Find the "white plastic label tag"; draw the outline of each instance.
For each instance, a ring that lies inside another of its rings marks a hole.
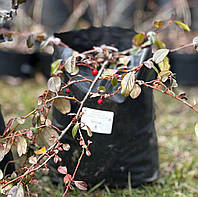
[[[114,112],[108,111],[99,110],[85,107],[83,107],[82,112],[84,112],[84,113],[81,119],[81,123],[86,125],[90,128],[92,132],[103,134],[111,134],[112,130],[113,122]],[[87,128],[85,127],[81,128],[83,129]]]

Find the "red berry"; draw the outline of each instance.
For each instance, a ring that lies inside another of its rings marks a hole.
[[[114,77],[115,75],[118,79],[119,78],[119,74],[114,74]]]
[[[66,88],[65,92],[68,93],[70,93],[72,91],[68,88]]]
[[[92,71],[92,75],[95,76],[99,73],[98,72],[97,69],[93,69]]]
[[[103,100],[101,97],[100,99],[98,99],[97,103],[100,104],[102,104]]]

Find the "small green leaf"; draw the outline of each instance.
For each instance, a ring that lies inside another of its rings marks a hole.
[[[140,95],[141,91],[141,87],[137,84],[135,84],[132,91],[131,91],[130,95],[132,99],[134,99],[138,97]]]
[[[133,45],[138,46],[139,46],[143,43],[145,39],[145,35],[143,33],[139,33],[135,35],[132,41]]]
[[[124,76],[124,77],[121,82],[121,94],[125,97],[129,96],[134,86],[135,80],[135,76],[134,72],[130,72],[128,73]]]
[[[57,60],[51,64],[51,74],[55,74],[57,70],[58,70],[60,65],[62,61],[62,59],[59,59]]]
[[[158,65],[161,71],[168,70],[170,69],[169,58],[167,57],[165,57],[162,62],[161,61]]]
[[[158,49],[153,55],[153,61],[157,64],[158,64],[163,61],[166,56],[168,55],[169,51],[169,49]]]
[[[34,46],[35,42],[35,40],[33,34],[30,34],[26,42],[28,47],[28,48],[32,48]]]
[[[158,50],[159,49],[165,49],[166,48],[166,44],[162,41],[161,40],[157,40],[156,39],[155,44]]]
[[[99,86],[101,87],[98,87],[98,91],[101,92],[105,92],[106,90],[107,89],[103,86]]]
[[[72,130],[72,136],[74,139],[76,135],[79,128],[79,123],[76,123]]]
[[[184,23],[180,21],[173,21],[178,25],[182,28],[182,29],[187,31],[191,31],[189,27],[187,27],[189,26]]]
[[[112,86],[117,86],[118,82],[118,80],[116,76],[114,76],[112,80]]]

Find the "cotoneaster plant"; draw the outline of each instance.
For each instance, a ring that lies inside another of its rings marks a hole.
[[[79,158],[73,174],[68,173],[67,167],[61,165],[57,168],[58,172],[64,175],[64,180],[65,190],[62,196],[64,197],[73,184],[81,190],[87,190],[87,184],[82,180],[76,180],[75,176],[82,159],[85,155],[89,157],[91,154],[89,147],[92,143],[90,140],[86,141],[81,130],[82,127],[86,127],[87,134],[90,138],[93,135],[89,125],[82,125],[80,120],[83,115],[82,109],[85,103],[88,98],[98,98],[96,105],[102,105],[104,100],[115,95],[119,92],[126,97],[130,96],[133,100],[141,94],[141,87],[145,86],[166,94],[188,106],[195,111],[198,112],[196,104],[188,103],[185,93],[175,94],[174,89],[178,86],[174,74],[170,70],[168,54],[186,47],[194,46],[197,51],[198,43],[197,37],[190,43],[176,49],[168,49],[163,41],[159,40],[157,36],[160,32],[172,24],[176,24],[186,31],[190,31],[189,27],[185,24],[179,21],[172,20],[170,21],[154,21],[154,31],[146,33],[139,33],[132,39],[133,47],[125,51],[118,51],[118,49],[111,46],[103,45],[99,47],[95,47],[90,51],[86,51],[82,53],[74,52],[72,56],[67,59],[59,59],[52,63],[51,68],[51,76],[47,83],[48,89],[41,94],[38,98],[38,104],[33,111],[26,115],[21,117],[12,118],[7,124],[5,130],[0,138],[0,160],[3,160],[4,156],[9,152],[12,146],[16,147],[19,158],[24,158],[24,163],[10,175],[5,175],[0,169],[0,183],[1,193],[9,196],[23,197],[26,193],[30,194],[30,185],[39,183],[35,176],[35,172],[48,170],[47,163],[52,159],[55,163],[59,163],[63,159],[57,154],[62,151],[70,151],[70,145],[61,142],[62,137],[71,129],[73,139],[78,133],[80,138],[76,139],[81,147],[82,151]],[[34,46],[35,41],[40,42],[41,50],[49,45],[60,45],[67,48],[69,47],[59,39],[41,34],[27,34],[0,28],[0,33],[11,36],[15,34],[22,37],[27,40],[27,47],[30,48]],[[64,130],[60,130],[52,124],[49,115],[53,105],[62,113],[73,117],[71,121]],[[153,46],[153,54],[151,58],[131,69],[127,71],[127,66],[130,60],[130,56],[151,45]],[[70,89],[71,84],[82,82],[83,81],[90,82],[90,86],[84,98],[80,101],[73,95]],[[136,73],[144,67],[155,70],[157,76],[154,80],[146,82],[142,80],[137,80]],[[106,88],[103,86],[98,87],[96,92],[91,91],[98,80],[109,80],[115,86],[119,85],[117,90],[111,94],[106,93]],[[93,81],[81,75],[81,80],[75,80],[81,66],[87,66],[94,77]],[[70,100],[80,103],[77,113],[70,113],[71,107]],[[27,119],[32,119],[32,127],[20,129]],[[66,84],[64,78],[63,72],[69,72],[73,77]],[[196,124],[195,131],[198,132],[198,124]]]

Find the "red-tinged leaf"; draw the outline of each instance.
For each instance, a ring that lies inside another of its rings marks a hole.
[[[180,21],[174,21],[179,27],[186,31],[190,31],[190,28],[188,27],[189,26],[184,23]]]
[[[40,155],[46,153],[46,149],[45,146],[40,149],[33,152],[37,155]]]
[[[23,154],[26,154],[27,150],[27,143],[26,139],[22,136],[18,136],[17,139],[17,151],[20,158]]]
[[[162,21],[156,21],[156,20],[153,22],[156,28],[159,28],[163,26],[164,22]]]
[[[63,149],[63,150],[68,151],[70,150],[70,145],[68,144],[64,144],[62,145]]]
[[[74,181],[75,186],[79,189],[85,191],[87,190],[87,184],[83,181]]]
[[[47,127],[52,125],[52,121],[48,119],[46,119],[45,124]]]
[[[65,178],[64,176],[64,180],[65,186],[69,181],[70,183],[72,178],[70,174],[66,174]]]
[[[7,197],[24,197],[24,191],[22,185],[22,184],[17,185],[19,186],[13,186],[9,191]]]
[[[33,135],[33,131],[30,129],[29,129],[26,134],[27,138],[32,139]]]
[[[58,172],[62,174],[67,174],[67,167],[65,166],[59,166],[58,168]]]
[[[32,155],[29,159],[29,163],[32,164],[37,164],[37,158],[33,156]]]
[[[137,33],[139,34],[135,35],[132,41],[133,45],[138,46],[140,46],[142,43],[143,45],[143,43],[145,39],[145,35],[142,33]]]
[[[54,163],[57,163],[62,161],[62,159],[57,155],[55,155],[54,159]]]
[[[88,146],[93,143],[92,141],[88,140]]]
[[[35,179],[30,181],[32,182],[30,183],[34,183],[36,185],[40,184],[39,183],[39,181]]]
[[[169,51],[169,49],[160,49],[156,51],[153,55],[153,61],[157,64],[158,64],[163,61],[166,56],[168,55]]]
[[[15,117],[14,119],[10,119],[7,124],[5,130],[3,134],[3,136],[9,131],[15,120]]]
[[[86,152],[86,154],[89,158],[91,156],[91,152],[87,149]]]

